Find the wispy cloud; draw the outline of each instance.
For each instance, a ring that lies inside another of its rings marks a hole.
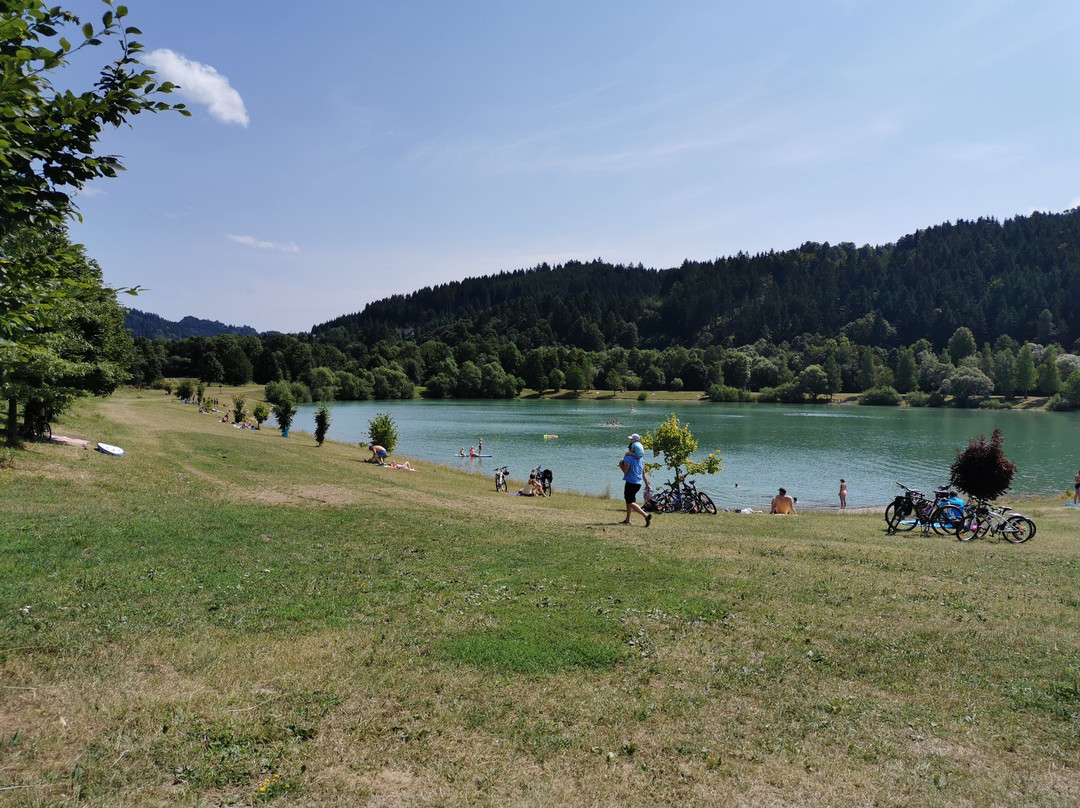
[[[211,66],[190,60],[168,49],[157,49],[145,55],[144,61],[152,67],[166,80],[180,86],[178,93],[196,103],[206,105],[212,117],[224,123],[236,123],[246,127],[249,119],[242,97],[230,84],[228,79]]]
[[[300,249],[293,243],[285,244],[269,241],[261,240],[251,236],[227,234],[227,238],[241,244],[258,249],[266,249],[279,251],[287,253],[299,253]]]

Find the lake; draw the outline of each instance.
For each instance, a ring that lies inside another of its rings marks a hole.
[[[720,474],[698,477],[698,484],[721,508],[766,508],[777,488],[783,486],[806,508],[836,507],[840,477],[848,480],[848,507],[884,506],[898,491],[896,480],[928,492],[947,482],[951,463],[972,437],[1002,429],[1005,455],[1019,467],[1010,493],[1016,496],[1046,496],[1070,491],[1080,462],[1076,448],[1080,413],[1062,413],[836,405],[717,404],[709,402],[639,402],[604,400],[428,400],[333,403],[329,439],[350,443],[367,442],[368,422],[378,413],[389,413],[396,424],[399,442],[393,455],[439,464],[490,477],[498,466],[507,465],[513,480],[526,479],[531,469],[540,466],[553,470],[554,488],[621,498],[621,475],[616,466],[626,448],[628,434],[652,431],[672,412],[689,427],[698,443],[698,459],[718,449],[724,460]],[[314,405],[300,406],[293,428],[314,432]],[[456,458],[457,450],[477,445],[481,436],[487,459]],[[653,484],[671,479],[665,468],[654,473]],[[608,421],[622,422],[618,427],[605,426]]]

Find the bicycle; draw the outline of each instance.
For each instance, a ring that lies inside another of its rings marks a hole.
[[[906,493],[898,495],[885,511],[885,519],[891,532],[901,531],[908,532],[921,525],[926,535],[932,530],[935,534],[944,536],[954,533],[956,526],[963,517],[963,501],[949,495],[950,490],[946,485],[935,489],[933,500],[928,498],[921,492],[897,481],[897,485]]]
[[[666,489],[660,491],[647,502],[653,503],[657,511],[665,513],[702,513],[717,514],[717,509],[710,497],[706,494],[697,490],[694,480],[685,479],[666,483]]]
[[[1036,529],[1034,521],[1024,515],[1013,512],[1010,506],[1001,506],[991,507],[986,500],[976,500],[974,506],[967,509],[964,517],[956,528],[957,539],[967,542],[976,537],[983,538],[989,535],[1003,538],[1011,543],[1024,543],[1034,536]]]
[[[508,469],[505,465],[496,469],[494,473],[495,479],[496,492],[507,492],[507,485]]]
[[[43,406],[32,406],[28,405],[24,414],[24,434],[32,440],[44,442],[51,440],[52,434],[51,426],[47,412]]]

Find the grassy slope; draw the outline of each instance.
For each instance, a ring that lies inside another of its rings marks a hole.
[[[656,517],[651,529],[621,526],[617,502],[562,493],[547,501],[496,495],[489,480],[425,465],[420,475],[370,466],[356,447],[231,428],[159,394],[125,392],[66,417],[54,432],[123,445],[124,459],[64,446],[32,446],[0,475],[0,805],[132,804],[474,805],[1075,805],[1080,799],[1080,639],[1076,511],[1053,502],[1026,503],[1040,530],[1026,546],[885,533],[880,515],[817,513],[796,518],[736,515]]]

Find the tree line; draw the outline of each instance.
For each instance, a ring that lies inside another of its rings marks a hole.
[[[555,392],[594,389],[618,391],[702,390],[713,400],[814,401],[839,393],[861,393],[865,403],[970,406],[1032,393],[1050,397],[1052,406],[1064,409],[1080,406],[1080,380],[1075,380],[1080,322],[1074,309],[1080,294],[1080,211],[1034,215],[998,222],[988,219],[932,227],[883,247],[807,244],[795,250],[693,263],[662,271],[590,261],[538,267],[440,285],[374,302],[357,314],[338,317],[303,334],[229,335],[168,341],[136,338],[133,378],[138,384],[179,375],[226,383],[290,384],[298,401],[432,397],[514,397],[526,389]]]

